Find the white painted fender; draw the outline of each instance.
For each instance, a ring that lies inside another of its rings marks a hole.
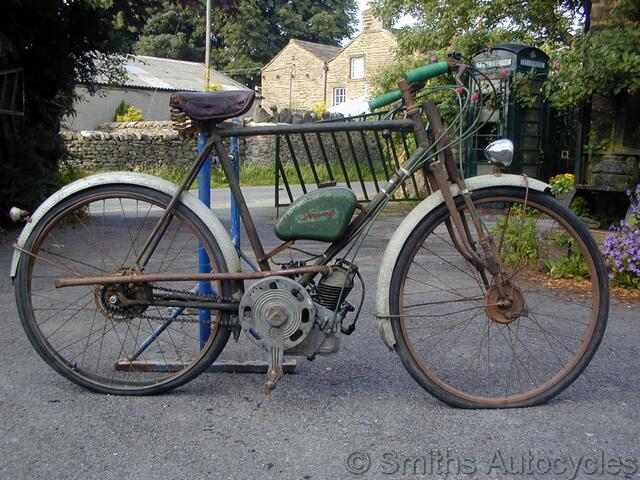
[[[84,190],[99,186],[114,184],[122,184],[137,185],[153,189],[173,197],[178,189],[177,185],[163,179],[146,174],[131,172],[110,172],[90,176],[76,181],[60,189],[39,206],[33,214],[21,233],[16,243],[17,247],[23,248],[32,232],[48,211],[61,201],[70,196]],[[220,221],[196,196],[189,192],[184,192],[180,200],[184,205],[202,220],[218,243],[229,272],[241,272],[241,265],[234,246],[226,230]],[[15,278],[19,259],[22,254],[18,249],[14,249],[10,272],[11,278]]]
[[[391,280],[396,261],[409,236],[423,218],[444,202],[442,193],[438,191],[429,196],[414,208],[401,223],[392,236],[384,253],[378,275],[375,314],[381,336],[385,344],[392,349],[396,342],[393,332],[389,316],[389,296]],[[470,178],[465,181],[467,189],[471,191],[491,187],[509,186],[527,188],[543,192],[548,189],[549,185],[541,181],[518,175],[501,174],[497,175],[484,175]],[[454,197],[460,193],[457,185],[451,185],[450,190]]]

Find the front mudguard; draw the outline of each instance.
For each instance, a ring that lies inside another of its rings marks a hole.
[[[110,185],[136,185],[156,190],[170,196],[174,195],[178,189],[176,185],[160,178],[140,173],[130,172],[111,172],[90,176],[76,181],[59,190],[41,204],[33,214],[21,233],[16,243],[13,255],[10,274],[11,278],[15,278],[20,257],[25,254],[19,249],[23,249],[30,235],[53,207],[60,202],[69,197],[82,191],[101,186]],[[241,264],[235,248],[226,230],[218,218],[195,196],[188,192],[184,192],[180,200],[184,205],[202,220],[218,243],[229,272],[241,272]]]
[[[438,191],[428,197],[415,207],[401,223],[392,236],[384,252],[378,275],[375,314],[380,334],[385,345],[392,349],[396,343],[389,316],[389,298],[391,281],[396,262],[401,250],[411,233],[424,217],[428,216],[433,210],[444,203],[442,192]],[[549,189],[549,185],[541,181],[518,175],[504,174],[496,174],[494,175],[484,175],[470,178],[465,181],[468,190],[472,191],[492,187],[514,187],[527,188],[545,193]],[[460,194],[459,188],[455,185],[451,185],[450,190],[454,197]]]

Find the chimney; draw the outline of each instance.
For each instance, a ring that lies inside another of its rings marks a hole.
[[[372,6],[367,6],[367,8],[363,11],[362,16],[362,32],[380,30],[384,28],[383,21],[380,19],[374,16],[374,10]]]

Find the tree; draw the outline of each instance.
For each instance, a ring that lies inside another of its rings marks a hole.
[[[591,28],[586,32],[579,33],[568,48],[560,49],[555,53],[552,64],[553,70],[545,86],[546,95],[552,100],[555,106],[561,109],[571,109],[595,95],[605,96],[632,95],[640,91],[640,3],[633,0],[619,0],[615,2],[600,1],[596,0],[591,20]]]
[[[204,57],[205,33],[205,2],[185,2],[164,0],[157,5],[147,9],[145,22],[140,28],[140,33],[132,46],[132,50],[137,54],[191,61],[201,61]]]
[[[448,53],[454,51],[469,56],[488,46],[501,43],[515,43],[534,44],[549,52],[562,45],[566,46],[571,42],[577,25],[585,21],[586,10],[582,4],[583,0],[532,0],[525,2],[517,0],[377,0],[375,6],[379,15],[391,22],[407,12],[417,19],[417,23],[401,29],[398,33],[399,52],[398,61],[377,76],[375,94],[397,88],[397,80],[406,70],[446,57]]]
[[[246,83],[256,82],[258,69],[267,62],[292,38],[334,45],[353,34],[353,20],[356,9],[355,0],[330,0],[293,2],[286,0],[275,0],[267,2],[255,0],[219,0],[213,3],[212,28],[212,67],[228,72]],[[204,57],[205,31],[204,2],[188,2],[173,0],[163,0],[159,6],[147,10],[148,18],[141,30],[141,34],[133,46],[135,53],[168,58],[199,61]]]
[[[419,20],[417,25],[403,29],[400,33],[399,43],[401,53],[422,52],[430,52],[445,48],[458,38],[479,32],[489,32],[496,38],[501,40],[540,44],[565,45],[571,41],[575,20],[581,20],[584,15],[583,0],[531,0],[524,2],[517,0],[377,0],[376,7],[384,18],[394,19],[405,13],[409,13]]]
[[[119,13],[122,19],[127,19],[139,12],[139,2],[132,0],[51,0],[44,2],[36,0],[6,0],[3,4],[3,13],[0,17],[0,67],[16,66],[24,69],[24,114],[21,131],[8,135],[0,131],[0,154],[3,167],[3,180],[0,186],[0,210],[4,212],[13,204],[32,210],[46,195],[50,180],[63,153],[59,132],[61,115],[72,111],[74,87],[78,81],[90,87],[97,76],[118,80],[122,74],[117,37],[114,33],[114,18]]]

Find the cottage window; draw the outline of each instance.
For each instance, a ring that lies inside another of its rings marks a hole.
[[[352,57],[350,64],[350,79],[363,79],[365,75],[364,57]]]
[[[338,105],[344,103],[346,100],[346,88],[344,87],[338,87],[333,89],[333,105]]]

